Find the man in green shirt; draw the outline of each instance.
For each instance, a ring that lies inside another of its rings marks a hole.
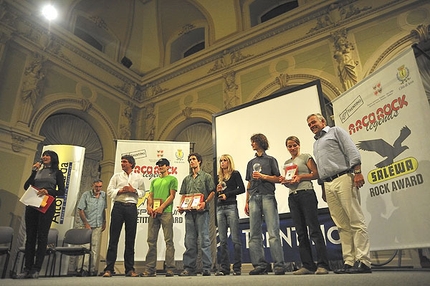
[[[168,174],[170,163],[166,158],[162,158],[156,162],[160,176],[151,182],[150,191],[147,203],[147,211],[149,215],[148,232],[147,242],[149,247],[146,258],[146,269],[141,276],[146,277],[156,277],[157,241],[160,226],[162,226],[166,245],[165,263],[166,267],[166,277],[170,277],[174,276],[175,265],[174,258],[175,248],[174,250],[173,233],[173,222],[172,207],[178,186],[178,181],[176,177]]]

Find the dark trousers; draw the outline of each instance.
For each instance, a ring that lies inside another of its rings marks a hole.
[[[106,259],[106,264],[105,271],[109,270],[109,271],[113,272],[117,256],[118,243],[123,224],[125,224],[125,245],[124,258],[125,274],[132,270],[134,271],[134,252],[137,223],[137,208],[135,204],[125,205],[115,202],[111,214],[110,235]]]
[[[25,270],[29,271],[31,270],[40,271],[43,263],[46,252],[47,247],[48,235],[49,231],[55,211],[55,203],[53,202],[46,212],[47,213],[42,213],[34,208],[29,206],[26,207],[25,216],[26,231],[25,254]]]
[[[315,246],[317,257],[317,266],[329,269],[327,252],[325,242],[320,228],[320,224],[318,218],[317,206],[318,202],[314,190],[303,190],[298,192],[295,194],[290,194],[288,200],[290,210],[295,227],[299,242],[299,251],[303,266],[310,271],[315,271],[316,267],[312,255],[312,251],[310,237],[315,244]],[[309,237],[308,234],[307,227],[309,227]]]

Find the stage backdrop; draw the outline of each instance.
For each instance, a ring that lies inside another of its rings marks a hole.
[[[245,180],[247,162],[253,158],[255,154],[251,146],[250,138],[253,134],[261,133],[267,136],[269,144],[268,154],[276,158],[282,175],[284,175],[283,168],[284,162],[291,157],[285,145],[286,138],[292,135],[297,136],[301,142],[301,153],[307,153],[312,154],[313,140],[312,134],[307,125],[306,118],[310,113],[321,113],[322,100],[322,93],[319,80],[310,83],[277,93],[217,114],[213,114],[213,125],[215,160],[216,164],[214,174],[217,172],[219,157],[225,153],[232,155],[237,170],[241,173],[245,186],[248,184]],[[275,193],[278,204],[278,213],[289,213],[288,200],[288,189],[281,184],[277,184]],[[246,194],[238,196],[238,208],[240,218],[248,218],[244,212]],[[321,188],[314,180],[314,185],[319,201],[318,208],[327,208],[326,204],[321,198]]]
[[[174,216],[174,231],[175,253],[175,260],[182,260],[182,255],[185,250],[184,245],[185,226],[184,219],[184,214],[180,214],[176,211],[180,198],[179,191],[183,178],[189,174],[189,165],[187,160],[190,147],[189,142],[146,141],[130,140],[118,140],[115,161],[115,173],[121,172],[120,156],[128,154],[133,156],[136,161],[134,172],[140,174],[144,177],[146,193],[144,198],[140,199],[137,207],[138,211],[137,229],[135,255],[135,261],[144,261],[148,249],[147,242],[148,220],[146,201],[150,187],[151,181],[159,176],[158,168],[155,164],[159,159],[163,157],[168,159],[170,163],[169,174],[178,178],[178,190],[173,204]],[[165,255],[165,246],[162,228],[160,228],[159,236],[157,245],[158,259],[164,261]],[[123,228],[118,246],[118,261],[123,261],[124,243],[124,226]]]
[[[360,150],[362,158],[362,171],[367,183],[360,190],[362,205],[369,231],[371,250],[381,250],[430,247],[430,222],[428,215],[430,200],[430,149],[428,141],[428,124],[430,120],[430,110],[412,49],[408,49],[393,60],[339,97],[333,103],[336,125],[347,130]]]

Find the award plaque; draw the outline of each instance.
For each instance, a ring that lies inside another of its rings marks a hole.
[[[195,193],[197,194],[192,194],[184,196],[182,201],[181,204],[181,208],[185,210],[196,210],[198,206],[204,199],[204,195],[200,193]]]
[[[153,207],[151,208],[156,209],[161,206],[162,202],[162,199],[153,199]]]
[[[296,173],[298,168],[299,167],[295,164],[291,163],[284,166],[285,176],[285,180],[291,180]]]

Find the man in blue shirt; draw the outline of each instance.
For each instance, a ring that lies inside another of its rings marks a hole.
[[[324,182],[323,188],[331,216],[338,229],[341,242],[344,262],[343,268],[334,270],[336,274],[351,273],[371,273],[370,247],[367,229],[360,203],[360,196],[358,189],[364,185],[364,178],[361,172],[361,157],[359,152],[354,143],[346,131],[338,127],[331,127],[327,126],[326,120],[320,113],[308,115],[307,122],[310,129],[315,135],[314,153],[320,180]]]
[[[106,193],[102,189],[103,182],[99,178],[92,183],[92,189],[83,193],[77,207],[81,219],[83,224],[86,229],[92,229],[92,264],[89,269],[82,269],[92,275],[97,275],[97,264],[100,246],[101,234],[106,228],[106,210],[107,206],[106,197]],[[82,257],[80,256],[76,265],[82,265]],[[84,265],[88,265],[87,261],[85,261]],[[81,274],[85,276],[84,272]]]

